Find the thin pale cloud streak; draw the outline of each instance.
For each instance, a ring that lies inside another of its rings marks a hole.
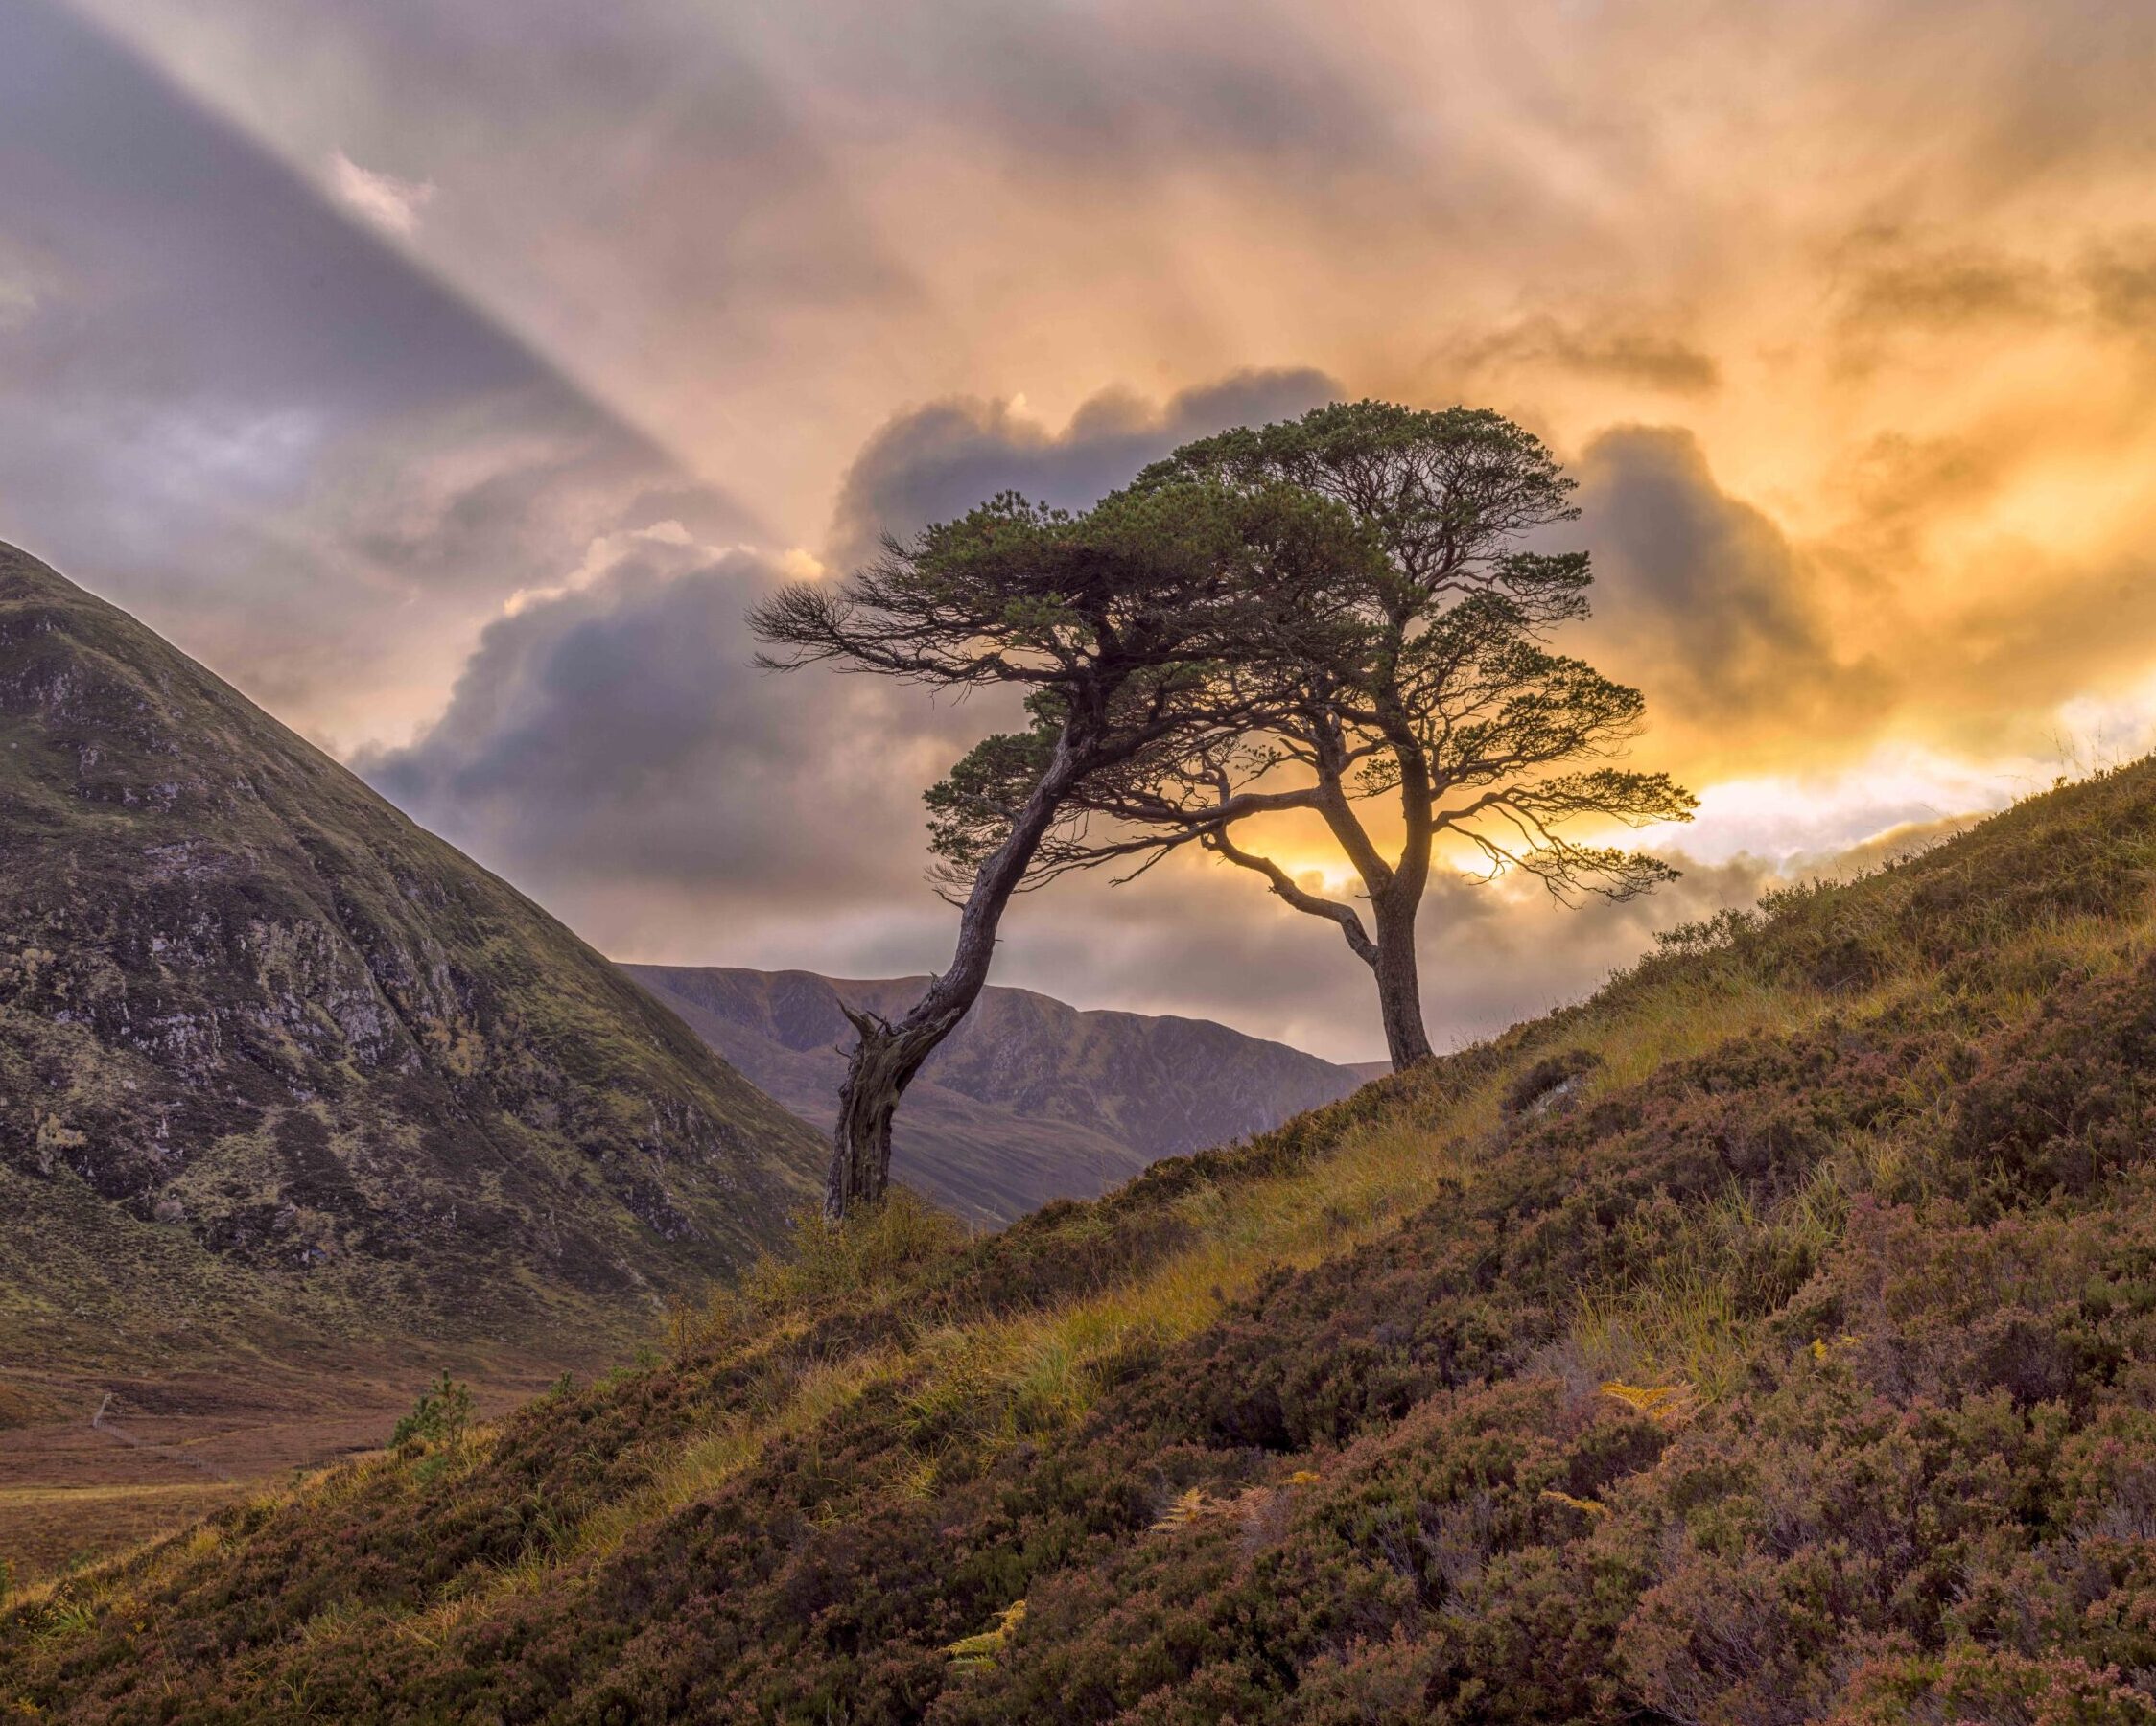
[[[358,165],[340,151],[333,152],[329,164],[330,183],[338,198],[363,217],[406,239],[416,232],[422,212],[438,191],[433,181],[407,181]]]

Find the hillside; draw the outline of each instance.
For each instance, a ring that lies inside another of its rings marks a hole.
[[[28,1591],[0,1621],[0,1702],[35,1720],[1043,1721],[2149,1722],[2156,1710],[2156,769],[2145,764],[2028,803],[1909,863],[1691,931],[1590,1000],[1322,1109],[1238,1149],[1164,1161],[1097,1203],[1055,1205],[977,1241],[909,1203],[760,1269],[658,1362],[554,1391],[490,1428],[435,1419],[380,1454],[272,1494],[101,1571]]]
[[[1353,1090],[1368,1075],[1205,1020],[1075,1009],[1031,991],[991,986],[909,1089],[894,1135],[896,1176],[946,1209],[973,1220],[1003,1224],[1056,1198],[1092,1198],[1162,1156],[1190,1153],[1263,1131]],[[839,1002],[894,1016],[919,997],[927,979],[833,980],[807,972],[630,965],[622,968],[671,1006],[711,1046],[770,1095],[828,1131],[853,1034]]]
[[[134,620],[18,550],[0,546],[0,1418],[59,1405],[52,1387],[244,1364],[300,1374],[364,1357],[397,1336],[523,1348],[533,1361],[576,1359],[647,1329],[661,1298],[749,1262],[814,1185],[823,1152],[810,1131],[708,1052],[677,1020],[537,906],[404,818],[353,776]]]

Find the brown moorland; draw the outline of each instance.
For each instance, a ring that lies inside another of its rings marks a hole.
[[[1254,1721],[2151,1722],[2156,1710],[2156,767],[2146,762],[2027,803],[1910,862],[1687,930],[1591,999],[1228,1149],[1162,1163],[1096,1202],[1057,1205],[981,1240],[904,1197],[843,1232],[811,1225],[670,1339],[666,1359],[555,1388],[491,1425],[434,1425],[96,1569],[23,1592],[0,1621],[0,1702],[24,1719],[84,1721]]]

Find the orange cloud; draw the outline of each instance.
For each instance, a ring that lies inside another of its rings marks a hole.
[[[1653,726],[1638,754],[1703,787],[1767,787],[1713,801],[1687,843],[1711,850],[1716,807],[1769,851],[1852,842],[1940,797],[1989,796],[2091,712],[2128,736],[2155,716],[2156,234],[2147,219],[2146,109],[2156,48],[2148,9],[2097,0],[1852,0],[1826,7],[1689,0],[1452,7],[1382,0],[916,6],[843,0],[731,9],[623,0],[542,30],[511,0],[423,5],[291,0],[77,0],[76,7],[329,206],[344,161],[454,189],[399,237],[395,285],[376,252],[316,235],[338,310],[262,397],[341,392],[371,415],[272,502],[235,493],[220,520],[273,516],[292,561],[348,572],[334,615],[366,652],[308,657],[288,640],[316,610],[283,594],[279,698],[385,745],[449,707],[448,684],[511,592],[558,587],[595,537],[680,519],[705,543],[800,547],[837,562],[872,534],[1011,482],[1083,502],[1230,379],[1498,407],[1573,460],[1603,585],[1584,648],[1648,690]],[[0,257],[0,316],[12,355],[59,351],[53,305],[98,309],[122,294],[56,254],[33,281]],[[152,414],[69,387],[85,426],[65,461],[17,463],[16,495],[36,501]],[[241,276],[249,335],[131,370],[264,376],[267,268]],[[382,308],[423,304],[439,347],[387,343],[357,363],[330,335],[374,327],[355,282]],[[484,325],[504,350],[493,411],[447,398]],[[238,257],[245,213],[202,193],[195,225]],[[547,449],[522,448],[513,384],[551,402]],[[737,498],[756,528],[700,525],[680,495]],[[53,109],[99,162],[96,102]],[[1302,406],[1286,387],[1237,398],[1255,416]],[[428,408],[369,395],[378,369]],[[457,452],[457,428],[478,424],[490,455]],[[148,247],[162,226],[107,222]]]

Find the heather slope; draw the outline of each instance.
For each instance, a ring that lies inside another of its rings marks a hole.
[[[976,1241],[904,1201],[846,1234],[811,1234],[676,1337],[668,1359],[544,1397],[491,1429],[426,1434],[23,1600],[0,1623],[0,1693],[28,1717],[78,1720],[958,1721],[2150,1721],[2156,1701],[2156,773],[2146,764],[2027,804],[1915,861],[1692,934],[1586,1002],[1224,1151],[1163,1162],[1096,1203],[1057,1205]]]
[[[1033,991],[991,985],[910,1088],[895,1131],[896,1176],[956,1216],[1001,1224],[1055,1199],[1094,1197],[1162,1156],[1186,1154],[1271,1129],[1296,1114],[1347,1095],[1371,1075],[1209,1021],[1075,1008]],[[799,1114],[829,1128],[852,1034],[840,1003],[896,1017],[919,996],[927,979],[835,980],[802,971],[629,965],[622,968],[669,1005],[728,1061]]]
[[[585,1349],[645,1325],[658,1299],[748,1262],[812,1185],[821,1152],[810,1131],[716,1059],[672,1016],[539,908],[398,813],[358,780],[142,625],[17,550],[0,546],[0,1366],[101,1373],[194,1364],[224,1355],[304,1356],[326,1339],[407,1333]]]

